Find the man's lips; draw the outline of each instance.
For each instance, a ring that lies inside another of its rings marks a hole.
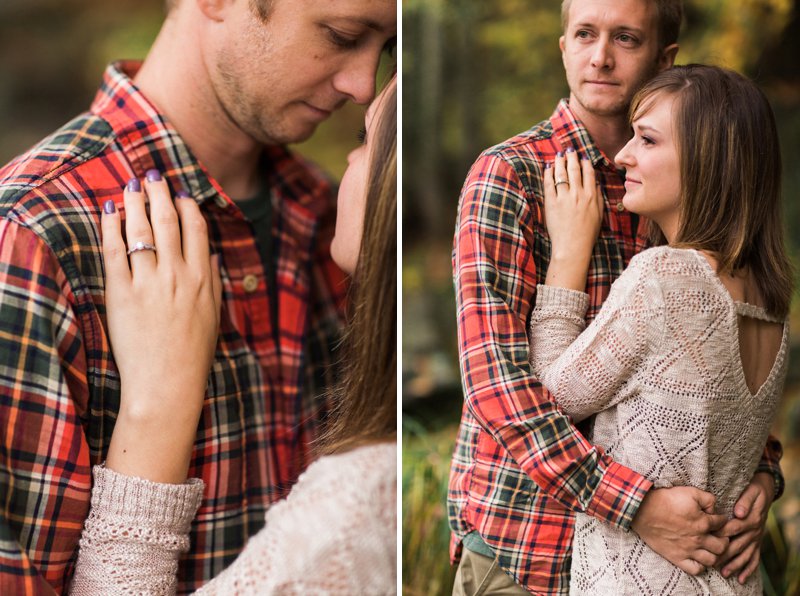
[[[334,111],[318,107],[307,102],[303,102],[305,106],[309,108],[313,112],[314,112],[319,116],[325,118],[329,117],[332,113]]]
[[[585,82],[589,84],[599,85],[606,86],[618,86],[621,84],[619,83],[614,81],[600,80],[586,80]]]

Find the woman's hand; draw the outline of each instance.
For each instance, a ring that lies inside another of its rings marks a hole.
[[[167,185],[155,170],[147,172],[145,188],[150,204],[151,227],[145,209],[145,197],[138,179],[131,179],[124,193],[127,245],[122,240],[120,217],[111,201],[106,202],[102,219],[103,251],[106,273],[106,302],[108,329],[115,360],[121,376],[121,404],[106,463],[108,467],[118,472],[159,482],[182,483],[186,477],[218,334],[221,298],[221,284],[217,259],[210,257],[206,224],[194,199],[178,197],[173,206]]]
[[[551,258],[545,284],[584,291],[591,254],[599,233],[604,211],[603,197],[595,181],[595,174],[591,161],[587,159],[579,160],[576,152],[570,148],[565,157],[559,153],[552,167],[546,167],[544,175],[545,205],[545,220],[551,243]]]

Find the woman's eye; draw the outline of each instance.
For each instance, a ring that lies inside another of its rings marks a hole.
[[[643,145],[653,145],[654,143],[653,139],[649,137],[645,136],[643,136],[641,137]]]
[[[366,142],[367,132],[365,127],[362,127],[357,134],[357,136],[359,143],[363,144]]]

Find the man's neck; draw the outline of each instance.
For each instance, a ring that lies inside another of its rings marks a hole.
[[[597,147],[613,162],[616,156],[630,139],[632,135],[630,125],[626,114],[611,116],[604,116],[596,115],[582,108],[578,102],[571,100],[570,105],[573,112],[583,124]]]
[[[216,97],[204,63],[201,48],[190,46],[198,43],[197,39],[187,39],[184,25],[174,15],[167,19],[134,81],[144,94],[171,123],[197,158],[231,198],[240,199],[251,197],[257,192],[259,184],[258,167],[262,146],[247,135],[230,119]]]

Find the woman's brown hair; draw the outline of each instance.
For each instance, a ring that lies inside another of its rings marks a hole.
[[[735,72],[717,67],[691,64],[673,67],[658,74],[637,93],[631,106],[631,120],[640,117],[652,107],[656,99],[666,94],[675,96],[673,124],[679,152],[681,188],[679,229],[672,245],[709,251],[718,260],[720,273],[729,274],[748,267],[753,274],[767,309],[773,315],[783,317],[788,313],[792,290],[792,268],[785,250],[781,198],[781,158],[775,119],[767,98],[753,82]],[[667,243],[663,234],[653,225],[651,236],[655,244]]]
[[[396,171],[397,97],[396,78],[390,82],[376,114],[378,122],[373,133],[362,239],[351,291],[350,318],[342,347],[343,379],[334,395],[334,409],[330,425],[322,440],[321,449],[323,453],[342,452],[367,443],[389,440],[396,436],[397,412],[396,392],[397,292]]]

